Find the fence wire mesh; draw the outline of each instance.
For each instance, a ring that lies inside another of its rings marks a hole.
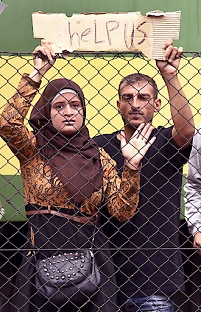
[[[84,217],[89,213],[100,211],[101,219],[95,225],[97,230],[94,250],[102,276],[102,283],[97,292],[105,295],[96,301],[94,297],[87,299],[95,305],[91,311],[108,311],[104,308],[108,302],[114,311],[121,307],[114,308],[115,295],[117,291],[112,261],[112,257],[120,257],[121,261],[115,261],[116,275],[123,285],[121,293],[130,288],[131,297],[146,295],[146,285],[157,295],[158,293],[167,294],[164,285],[169,282],[174,284],[171,298],[175,304],[175,311],[184,311],[193,312],[201,310],[201,299],[200,290],[201,274],[200,270],[201,258],[193,247],[193,239],[188,230],[184,215],[184,186],[188,167],[186,164],[182,174],[182,189],[172,184],[171,193],[165,199],[150,211],[155,215],[143,214],[143,224],[135,224],[135,218],[121,223],[115,221],[112,215],[118,209],[118,201],[110,205],[106,202],[104,206],[99,209],[100,193],[91,201],[90,205],[84,204],[87,208],[79,207],[75,212],[66,200],[66,193],[62,194],[59,182],[50,195],[49,179],[45,183],[41,174],[41,169],[48,177],[47,166],[36,161],[32,164],[33,168],[27,166],[27,162],[32,152],[22,160],[22,153],[27,147],[18,141],[23,132],[24,138],[28,133],[23,131],[22,122],[30,132],[31,130],[29,123],[30,114],[29,101],[23,104],[27,114],[23,110],[19,101],[15,116],[11,109],[7,111],[7,121],[16,118],[12,132],[8,129],[1,131],[0,174],[1,217],[0,226],[0,283],[1,287],[0,302],[0,312],[11,311],[14,301],[14,293],[22,294],[19,311],[43,311],[41,302],[35,295],[39,290],[34,288],[35,282],[34,276],[38,271],[20,270],[29,261],[28,256],[31,250],[30,233],[34,234],[34,240],[35,248],[40,251],[39,259],[66,252],[66,242],[68,241],[68,252],[73,251],[77,248],[88,248],[88,237],[92,237],[91,226],[84,225],[60,216],[59,221],[55,221],[55,215],[44,214],[42,219],[38,216],[32,215],[27,218],[25,212],[25,203],[37,203],[45,209],[55,208],[54,211]],[[72,53],[67,58],[57,55],[57,61],[43,79],[38,92],[32,101],[31,109],[39,99],[48,83],[56,78],[66,78],[75,81],[81,88],[85,96],[86,106],[86,122],[91,137],[112,133],[118,131],[123,128],[123,123],[117,109],[118,91],[119,83],[123,77],[132,73],[139,73],[148,75],[156,81],[163,106],[153,119],[154,128],[160,125],[167,128],[173,125],[170,112],[170,101],[166,87],[154,60],[146,60],[142,54],[106,54],[100,53],[92,54]],[[30,73],[33,68],[32,55],[27,53],[13,54],[4,51],[0,55],[0,82],[1,90],[0,99],[1,114],[10,100],[11,107],[18,96],[22,99],[26,96],[17,89],[18,84],[24,73]],[[192,109],[196,126],[200,121],[200,97],[201,93],[200,80],[201,56],[199,52],[184,52],[182,58],[178,73],[180,82]],[[144,180],[144,184],[140,194],[143,198],[143,203],[151,201],[151,197],[142,192],[147,186],[153,191],[152,196],[163,191],[165,187],[169,187],[169,175],[165,176],[161,167],[156,169],[161,171],[161,181],[141,176]],[[180,192],[181,203],[179,212],[176,206],[173,215],[165,212],[162,206],[166,207],[177,192]],[[182,262],[174,263],[174,254],[181,250]],[[159,214],[164,219],[161,227],[154,223]],[[184,281],[176,281],[178,272],[184,271]],[[132,242],[134,234],[141,239],[141,246]],[[157,281],[153,286],[156,272],[161,274],[161,284]],[[150,227],[150,232],[145,236],[143,227],[145,223]],[[109,137],[104,137],[103,148],[107,148]],[[87,304],[85,308],[79,308],[71,307],[72,311],[85,311]],[[60,311],[56,304],[51,306],[51,311]],[[152,266],[150,272],[145,270],[146,263]],[[32,303],[34,310],[29,310],[27,303]],[[160,260],[153,264],[155,253]],[[167,231],[167,226],[174,228],[172,232]],[[170,163],[170,159],[167,154],[165,162]],[[58,279],[62,277],[62,269],[58,274]],[[115,154],[111,156],[115,160],[119,157]],[[23,144],[30,148],[26,139]],[[146,165],[151,166],[151,158]],[[50,271],[50,275],[54,273],[54,267]],[[23,189],[26,196],[25,202],[23,196]],[[20,272],[21,282],[17,281]],[[176,244],[178,235],[180,245]],[[104,165],[106,169],[108,165],[105,160]],[[166,267],[175,267],[169,271]],[[32,136],[27,139],[32,143]],[[67,304],[72,299],[66,298]],[[140,250],[141,258],[137,258]],[[19,118],[24,115],[24,121]],[[118,171],[122,171],[121,164]],[[161,238],[154,239],[155,235]],[[136,254],[137,260],[133,263]],[[42,182],[44,187],[39,187]],[[8,135],[5,140],[6,131]],[[108,214],[108,204],[110,208]]]

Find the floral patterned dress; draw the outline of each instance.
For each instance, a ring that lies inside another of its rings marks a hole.
[[[85,224],[64,218],[51,213],[52,210],[76,216],[91,216],[101,213],[101,203],[104,195],[104,202],[110,214],[120,221],[124,222],[133,216],[138,206],[140,182],[140,172],[124,166],[122,178],[117,175],[116,164],[104,150],[100,148],[100,156],[103,169],[103,188],[93,193],[90,198],[85,198],[78,208],[68,202],[69,194],[56,177],[52,183],[50,165],[42,158],[36,147],[36,137],[26,126],[26,117],[33,99],[37,92],[40,85],[29,78],[27,74],[23,74],[16,93],[6,105],[0,118],[0,133],[2,137],[19,160],[23,184],[25,208],[27,212],[31,210],[50,210],[49,214],[38,213],[28,216],[28,223],[27,244],[24,249],[21,266],[17,275],[14,296],[12,301],[13,305],[12,311],[28,312],[45,311],[63,311],[42,299],[35,288],[34,279],[36,272],[34,264],[35,258],[40,259],[62,252],[79,248],[91,247],[91,240],[94,227],[89,224]],[[113,265],[107,241],[100,225],[97,220],[95,239],[95,257],[101,273],[101,284],[99,290],[80,311],[97,312],[109,312],[118,311],[116,304],[116,284]],[[74,306],[67,311],[79,311]],[[34,249],[36,251],[35,255],[30,251]]]

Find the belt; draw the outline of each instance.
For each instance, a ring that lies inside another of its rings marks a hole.
[[[92,225],[96,222],[97,218],[98,217],[93,216],[89,217],[81,216],[70,215],[65,213],[63,213],[53,210],[47,210],[42,209],[38,210],[34,210],[28,211],[26,212],[26,216],[41,214],[50,214],[58,216],[64,218],[66,218],[73,221],[85,224]]]

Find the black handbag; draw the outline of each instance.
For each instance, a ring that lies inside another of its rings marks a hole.
[[[41,294],[49,301],[59,307],[69,302],[80,306],[86,303],[96,292],[100,283],[100,273],[96,263],[92,249],[82,249],[75,252],[64,253],[44,259],[36,261],[37,272],[35,278],[35,285],[40,294]]]
[[[101,280],[100,274],[93,251],[93,247],[97,228],[98,216],[95,216],[95,223],[92,222],[93,218],[88,219],[87,217],[78,217],[81,223],[90,224],[94,226],[92,235],[90,248],[86,249],[78,249],[77,251],[61,253],[41,260],[36,260],[36,266],[35,285],[39,295],[43,295],[41,296],[58,307],[60,307],[68,303],[75,304],[78,306],[84,306],[98,290]],[[73,219],[72,216],[62,213],[61,216],[69,219]],[[103,187],[102,192],[100,206],[103,204]],[[41,211],[38,209],[37,213]],[[42,210],[43,214],[44,210]],[[48,209],[47,213],[49,213]]]

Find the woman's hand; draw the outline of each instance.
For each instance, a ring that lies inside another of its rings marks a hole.
[[[36,47],[33,52],[33,57],[34,69],[32,73],[28,76],[33,80],[37,82],[40,82],[41,79],[45,74],[54,64],[56,60],[54,51],[53,50],[51,46],[50,42],[47,41],[43,39],[42,41],[41,39],[41,45]]]
[[[125,159],[125,164],[131,169],[136,170],[140,168],[140,165],[142,160],[150,146],[154,143],[156,137],[154,137],[149,140],[149,138],[151,134],[153,129],[152,125],[148,123],[149,124],[142,123],[134,133],[130,140],[127,143],[124,132],[123,133],[122,131],[120,136],[122,153]]]

